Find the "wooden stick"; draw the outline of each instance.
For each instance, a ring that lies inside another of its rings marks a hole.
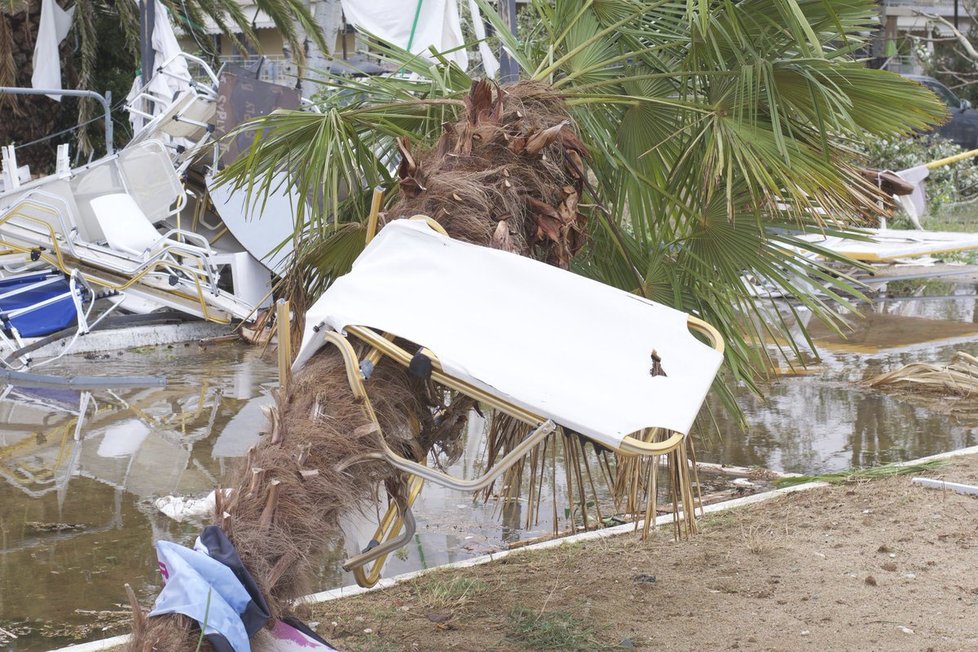
[[[269,491],[265,506],[259,520],[259,528],[266,529],[271,525],[277,505],[280,481],[274,478],[270,483]]]
[[[281,428],[281,423],[278,411],[275,406],[268,408],[267,415],[270,421],[271,433],[271,444],[276,445],[281,444],[283,439],[283,434]]]
[[[295,560],[293,555],[283,555],[275,564],[270,572],[267,582],[267,585],[274,586],[279,580],[285,572],[293,563]]]
[[[133,617],[133,634],[138,636],[145,624],[146,617],[131,586],[127,582],[124,586],[127,594]]]
[[[264,474],[264,469],[258,467],[254,467],[251,469],[252,473],[252,477],[248,493],[248,497],[254,496],[259,486]]]
[[[283,390],[287,389],[291,378],[292,351],[291,342],[291,319],[289,302],[281,298],[276,304],[276,324],[278,339],[278,366],[280,386]]]

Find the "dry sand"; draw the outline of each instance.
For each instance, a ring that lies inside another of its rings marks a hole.
[[[316,605],[307,616],[327,639],[342,650],[520,650],[524,649],[815,650],[978,650],[978,498],[912,486],[907,476],[794,493],[764,503],[709,515],[701,521],[702,533],[689,540],[676,542],[667,528],[645,543],[630,535],[536,552],[518,553],[488,565],[457,571],[436,571],[411,582],[355,598]],[[957,458],[927,475],[978,485],[978,457]]]

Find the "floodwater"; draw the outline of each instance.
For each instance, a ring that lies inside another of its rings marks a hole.
[[[173,522],[157,511],[152,500],[163,495],[204,495],[257,439],[262,407],[276,383],[275,357],[253,347],[227,343],[204,348],[194,344],[69,361],[58,373],[122,375],[156,373],[167,377],[167,387],[85,391],[8,387],[0,390],[0,607],[0,646],[13,650],[40,650],[121,633],[108,627],[126,616],[123,584],[130,583],[145,606],[151,604],[159,584],[152,541],[163,538],[190,544],[201,524]],[[808,375],[783,377],[766,388],[766,400],[737,391],[751,429],[743,434],[732,420],[716,411],[717,432],[703,434],[697,443],[699,459],[797,472],[816,473],[914,458],[978,443],[978,428],[858,385],[860,381],[914,361],[946,363],[957,349],[978,355],[978,284],[933,282],[889,285],[888,297],[867,307],[850,340],[844,342],[823,331],[820,336],[821,364]],[[519,503],[509,509],[429,485],[417,503],[418,531],[413,543],[388,561],[385,576],[462,559],[549,532],[554,524],[546,519],[528,530]],[[373,527],[366,519],[347,525],[348,543],[321,561],[315,588],[324,589],[354,583],[339,567],[342,557],[367,542]],[[481,432],[472,430],[464,455],[450,471],[470,478],[479,471]]]

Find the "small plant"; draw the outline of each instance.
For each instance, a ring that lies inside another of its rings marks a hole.
[[[511,637],[529,648],[572,651],[604,649],[608,647],[594,639],[593,628],[580,624],[571,614],[564,612],[540,613],[522,606],[512,608],[508,616],[508,624]]]
[[[474,596],[483,592],[489,588],[489,584],[481,580],[460,575],[446,576],[442,574],[437,574],[430,577],[426,582],[418,586],[417,592],[420,603],[427,609],[437,610],[456,609],[468,604]]]
[[[741,528],[745,543],[746,549],[754,555],[761,556],[771,552],[777,547],[773,541],[775,533],[772,529],[755,526],[751,526],[747,528]]]

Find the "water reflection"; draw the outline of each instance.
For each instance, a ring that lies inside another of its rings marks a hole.
[[[854,467],[884,464],[978,444],[978,430],[973,423],[961,423],[885,393],[860,387],[860,382],[917,361],[946,364],[956,350],[978,354],[978,285],[956,284],[940,281],[888,284],[879,300],[863,308],[864,319],[854,321],[850,340],[843,340],[811,323],[823,365],[815,376],[781,377],[765,388],[765,400],[740,387],[736,391],[739,404],[745,412],[750,429],[744,434],[713,399],[710,403],[717,418],[717,429],[699,437],[698,452],[703,459],[745,466],[758,466],[791,472],[820,473]]]
[[[265,397],[276,379],[273,361],[263,359],[258,350],[233,345],[203,349],[196,345],[128,354],[100,360],[72,359],[61,371],[67,375],[102,373],[112,375],[162,373],[169,381],[166,387],[86,391],[69,389],[7,386],[0,389],[0,556],[0,627],[16,632],[25,622],[34,632],[9,643],[13,650],[48,649],[64,637],[39,638],[38,626],[50,635],[71,632],[63,626],[91,626],[97,619],[90,611],[119,610],[120,590],[128,581],[145,600],[156,591],[155,557],[151,543],[156,538],[188,539],[191,529],[173,524],[156,512],[151,499],[164,494],[199,494],[211,490],[232,460],[254,442],[255,428],[234,426],[236,418]],[[97,637],[101,632],[96,628],[88,637]]]
[[[210,491],[257,439],[262,407],[276,381],[275,360],[255,347],[224,345],[203,349],[196,345],[91,359],[67,359],[58,373],[118,375],[156,373],[167,376],[167,387],[89,391],[5,386],[0,393],[0,629],[34,632],[7,644],[13,650],[47,650],[78,634],[90,639],[105,636],[93,611],[119,611],[123,584],[131,583],[144,604],[149,604],[159,587],[152,541],[163,538],[189,543],[200,524],[177,524],[156,511],[152,500],[163,495],[199,495]],[[745,434],[714,405],[719,434],[701,436],[697,451],[701,459],[811,473],[908,459],[978,443],[974,424],[961,424],[884,394],[858,387],[858,382],[913,361],[945,362],[959,348],[978,355],[978,315],[975,286],[954,284],[891,285],[884,300],[867,307],[866,333],[881,329],[881,318],[896,331],[925,319],[922,342],[857,350],[822,336],[823,366],[815,376],[781,378],[769,387],[765,401],[740,388],[737,394],[751,427]],[[496,504],[428,485],[415,508],[419,520],[416,541],[388,561],[386,575],[468,558],[552,530],[551,514],[527,528],[524,502]],[[346,523],[347,540],[320,561],[313,588],[322,589],[353,583],[340,568],[339,560],[362,547],[372,534],[375,513]],[[481,472],[483,432],[473,424],[461,459],[448,471],[471,478]],[[930,339],[954,331],[953,339]],[[557,514],[561,529],[567,516]]]

